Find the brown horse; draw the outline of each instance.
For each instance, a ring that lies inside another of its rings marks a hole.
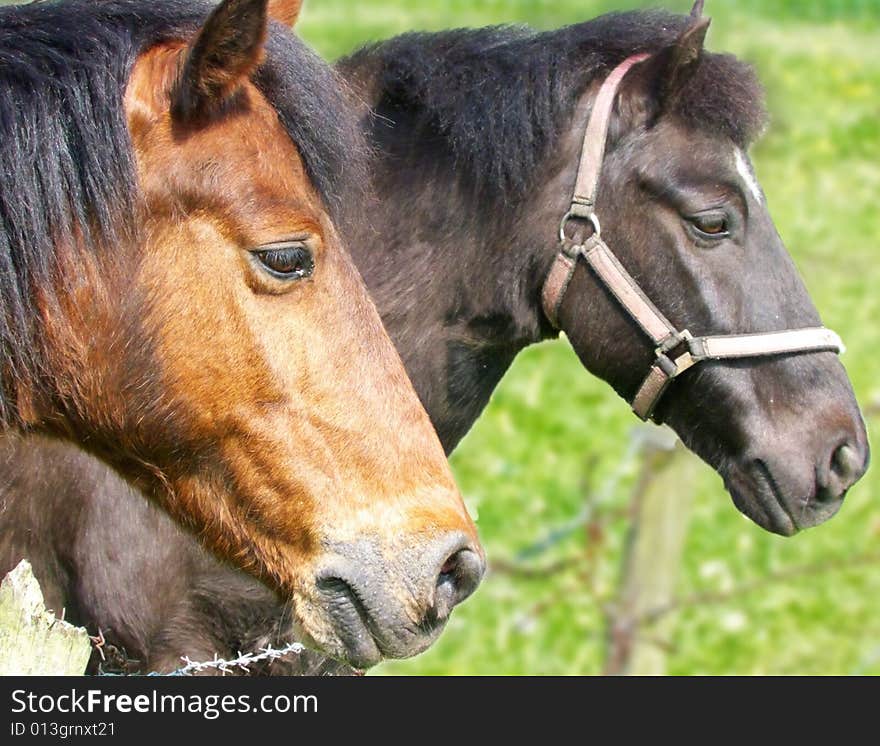
[[[270,30],[268,13],[290,25],[299,13],[299,1],[226,0],[214,9],[201,3],[73,0],[0,9],[0,337],[3,353],[0,406],[6,428],[47,434],[77,443],[108,464],[199,536],[206,547],[278,589],[305,641],[360,666],[421,651],[435,638],[454,605],[474,589],[482,573],[483,557],[439,442],[331,220],[328,208],[340,200],[361,147],[334,76],[277,23]]]
[[[602,223],[608,242],[669,318],[697,333],[764,332],[819,324],[815,309],[777,233],[745,152],[763,126],[762,91],[751,70],[735,59],[702,50],[705,22],[664,13],[626,13],[542,34],[525,29],[498,28],[406,35],[360,51],[338,65],[364,102],[364,123],[376,150],[371,164],[381,199],[374,206],[376,233],[351,244],[359,267],[448,452],[476,419],[509,364],[524,347],[556,335],[541,302],[541,289],[558,253],[558,226],[570,200],[587,121],[599,86],[614,67],[631,54],[650,53],[651,59],[632,71],[619,95],[600,190]],[[38,491],[49,504],[64,499],[77,510],[79,527],[55,526],[59,539],[38,549],[64,602],[77,604],[88,624],[109,626],[134,656],[146,659],[208,650],[225,654],[258,640],[284,641],[295,634],[265,591],[204,558],[196,544],[159,520],[105,469],[75,451],[40,451],[32,444],[10,445],[16,483],[7,500]],[[669,391],[655,416],[672,424],[691,447],[722,473],[741,508],[768,530],[788,534],[830,518],[868,465],[866,432],[845,371],[833,354],[822,353],[716,363],[686,372]],[[655,352],[632,320],[589,270],[579,267],[559,315],[569,340],[587,367],[631,400]],[[118,526],[125,526],[129,542],[156,532],[168,554],[114,568],[106,557]],[[152,604],[139,616],[129,615],[131,578],[175,576],[160,585],[174,601],[164,615]],[[128,536],[129,526],[139,520],[145,529]],[[69,542],[76,550],[56,558]]]

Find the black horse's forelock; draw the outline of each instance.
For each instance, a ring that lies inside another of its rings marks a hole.
[[[138,55],[159,42],[190,39],[204,21],[214,3],[189,0],[64,0],[0,8],[0,353],[4,370],[0,390],[0,423],[8,424],[17,420],[15,382],[36,375],[44,362],[39,359],[37,295],[51,297],[51,270],[56,247],[73,237],[90,249],[110,248],[131,232],[138,195],[134,158],[123,105],[126,83]],[[352,188],[359,184],[365,172],[362,141],[344,91],[332,71],[279,26],[270,33],[267,60],[254,78],[276,110],[303,157],[306,170],[335,220]]]
[[[608,74],[615,65],[634,53],[654,53],[673,43],[694,20],[660,11],[639,11],[609,14],[588,22],[548,32],[508,26],[454,30],[437,34],[410,33],[363,48],[337,65],[343,72],[354,67],[375,70],[381,111],[400,112],[414,119],[417,136],[442,141],[449,150],[458,172],[466,175],[481,197],[507,200],[523,197],[542,159],[570,121],[578,99],[591,81]],[[689,124],[728,136],[739,145],[746,146],[762,132],[766,118],[763,90],[751,68],[731,56],[705,53],[692,81],[676,103],[675,112]]]

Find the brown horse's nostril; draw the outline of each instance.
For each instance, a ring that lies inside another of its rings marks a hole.
[[[429,615],[436,621],[446,621],[454,607],[469,597],[477,588],[482,578],[485,568],[484,562],[479,554],[467,548],[456,551],[444,563],[437,578],[433,607]]]

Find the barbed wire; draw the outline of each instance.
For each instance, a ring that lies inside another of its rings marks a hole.
[[[306,648],[300,643],[293,642],[280,649],[273,648],[271,644],[254,653],[241,654],[236,658],[230,660],[219,658],[216,654],[213,660],[200,662],[192,661],[187,655],[180,658],[186,665],[168,674],[152,673],[148,676],[166,676],[177,677],[190,676],[210,670],[215,670],[223,674],[230,674],[235,673],[237,669],[249,673],[249,666],[259,663],[277,660],[292,654],[302,654]]]
[[[254,652],[244,654],[240,653],[235,659],[223,659],[216,655],[212,661],[193,661],[187,656],[182,656],[181,660],[186,665],[169,673],[152,672],[146,675],[150,677],[186,677],[214,669],[222,674],[234,674],[237,670],[249,673],[249,666],[259,663],[277,660],[293,654],[302,654],[306,649],[301,643],[293,642],[280,649],[274,648],[271,644]],[[91,638],[93,644],[103,657],[102,648],[104,644],[103,633],[98,637]],[[98,675],[105,677],[123,676],[124,674],[101,671]]]

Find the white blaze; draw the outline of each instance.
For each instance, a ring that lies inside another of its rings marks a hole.
[[[759,203],[763,203],[763,194],[754,172],[746,156],[741,149],[736,148],[735,153],[735,159],[737,170]]]

